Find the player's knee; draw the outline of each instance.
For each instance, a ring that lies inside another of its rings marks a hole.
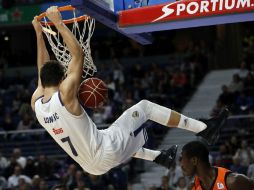
[[[145,99],[144,99],[140,101],[139,101],[137,105],[140,107],[141,107],[142,110],[146,111],[147,110],[150,103],[151,102]]]

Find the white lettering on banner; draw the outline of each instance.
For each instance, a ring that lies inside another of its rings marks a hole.
[[[168,8],[171,4],[169,4],[165,6],[162,8],[162,10],[164,13],[162,16],[154,20],[153,22],[155,22],[164,18],[170,15],[174,12],[174,9]]]
[[[208,7],[209,6],[209,2],[207,1],[201,1],[201,6],[200,10],[201,14],[203,12],[209,12]]]
[[[219,9],[220,11],[223,10],[223,0],[220,0],[219,2],[220,4]],[[233,1],[235,0],[231,0]]]
[[[251,0],[204,0],[200,1],[191,1],[185,2],[187,1],[180,2],[176,2],[168,4],[162,7],[161,11],[162,10],[163,14],[151,22],[155,22],[170,16],[174,14],[176,16],[181,16],[181,14],[188,15],[192,15],[200,13],[205,13],[223,11],[227,10],[247,8],[253,6],[254,6],[254,2],[253,4],[251,4]]]
[[[177,15],[176,13],[177,16],[180,15],[180,12],[184,11],[186,7],[185,4],[178,4],[177,7]]]
[[[235,0],[232,0],[231,3],[231,7],[229,4],[229,0],[225,0],[225,8],[229,10],[233,8],[235,4]]]
[[[216,5],[218,2],[218,0],[211,0],[212,6],[212,11],[215,11],[216,9]]]
[[[251,6],[250,1],[251,0],[238,0],[236,7],[237,8],[242,8],[246,6],[246,7],[250,7]],[[248,3],[247,4],[247,5],[244,4]],[[242,7],[239,6],[242,5]],[[252,4],[252,6],[253,6],[253,5]]]
[[[192,2],[188,4],[187,8],[187,12],[189,12],[189,14],[194,14],[198,11],[199,7],[199,4],[196,2]],[[193,5],[194,6],[194,10],[190,10],[192,9],[190,7]]]

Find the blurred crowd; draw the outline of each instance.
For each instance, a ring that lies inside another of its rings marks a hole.
[[[46,155],[41,154],[36,157],[28,156],[30,157],[24,157],[22,154],[21,149],[15,148],[9,160],[0,153],[0,189],[37,190],[47,190],[52,188],[58,184],[61,184],[63,188],[61,189],[92,190],[127,189],[128,183],[126,174],[127,173],[123,171],[124,167],[120,168],[120,167],[113,169],[106,174],[99,176],[92,175],[84,172],[81,168],[74,164],[68,161],[52,159],[48,159]]]
[[[218,98],[215,106],[211,112],[211,116],[216,116],[224,106],[228,106],[233,113],[234,114],[253,114],[254,112],[254,55],[254,37],[251,33],[247,34],[243,39],[242,60],[239,65],[239,67],[232,77],[231,82],[227,85],[223,85],[221,88],[222,91]]]

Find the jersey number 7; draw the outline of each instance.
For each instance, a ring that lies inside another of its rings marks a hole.
[[[64,144],[66,141],[69,145],[74,156],[78,156],[78,154],[73,145],[71,141],[69,136],[66,137],[61,139],[61,140]]]

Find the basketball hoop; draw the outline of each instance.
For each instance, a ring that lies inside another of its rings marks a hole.
[[[57,8],[60,12],[67,11],[73,11],[73,18],[68,20],[62,20],[65,24],[71,27],[70,29],[80,44],[85,54],[83,66],[83,73],[82,77],[85,78],[91,76],[93,76],[97,69],[93,62],[92,56],[91,55],[90,40],[93,34],[95,26],[95,20],[92,18],[86,15],[81,16],[76,18],[75,8],[70,5],[61,7]],[[45,34],[48,40],[52,50],[54,53],[58,61],[64,65],[66,70],[71,60],[71,55],[66,45],[61,38],[61,36],[58,31],[54,31],[51,27],[55,25],[46,19],[46,12],[40,14],[37,19],[41,23],[43,31]]]

